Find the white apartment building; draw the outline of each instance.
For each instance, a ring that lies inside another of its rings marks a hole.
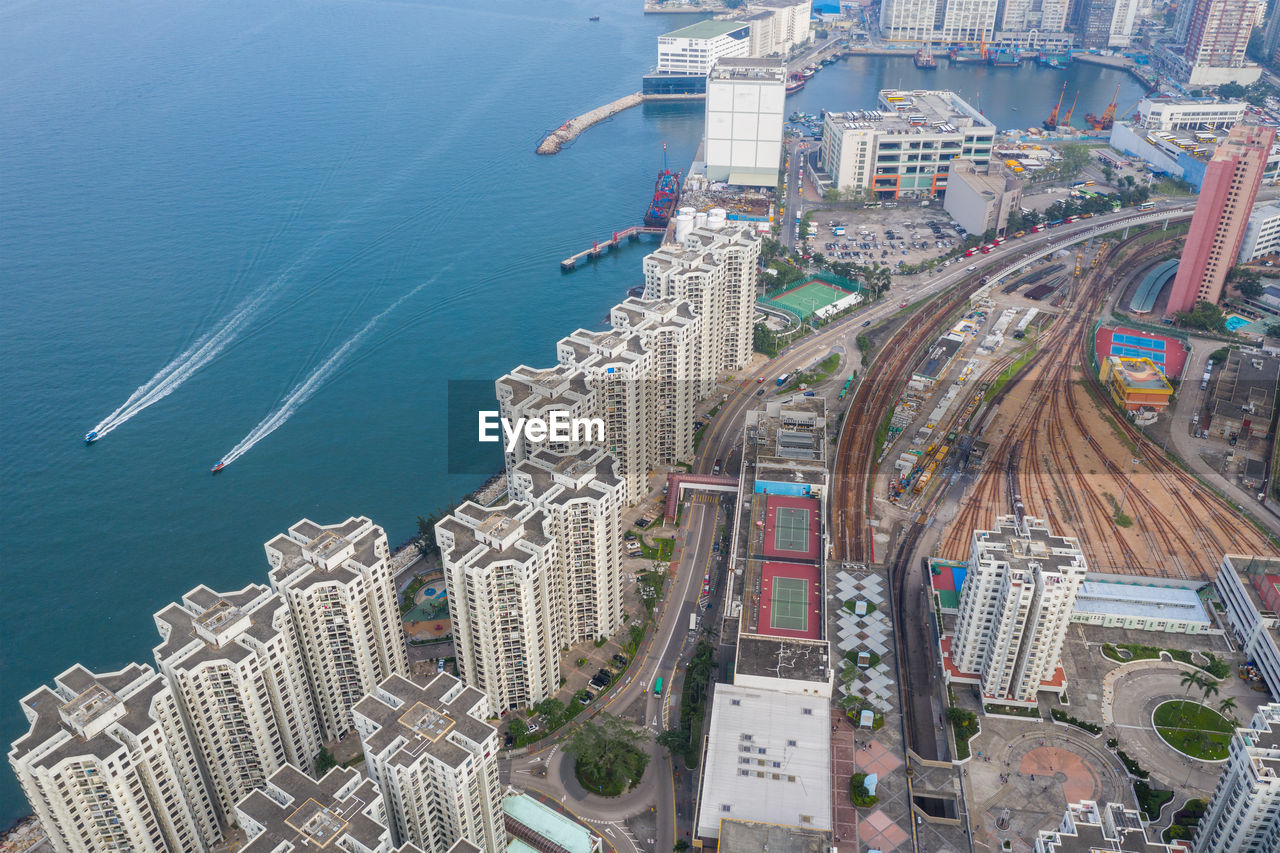
[[[599,449],[585,449],[574,455],[560,455],[541,450],[517,466],[509,477],[508,485],[511,498],[530,504],[544,512],[549,521],[550,535],[555,539],[560,587],[557,593],[558,606],[563,608],[564,642],[570,645],[612,636],[622,625],[624,598],[622,575],[622,509],[626,505],[624,484],[617,472],[616,459]]]
[[[153,650],[157,665],[173,689],[222,819],[230,823],[236,803],[287,762],[310,769],[323,741],[293,622],[283,599],[264,585],[251,585],[232,593],[218,593],[202,585],[185,594],[181,603],[172,604],[154,615],[163,642]]]
[[[1028,516],[1020,522],[1014,515],[998,518],[995,531],[974,530],[968,573],[962,590],[949,670],[952,680],[978,682],[987,697],[1034,706],[1039,689],[1062,691],[1066,683],[1057,677],[1061,648],[1072,617],[1076,596],[1086,573],[1086,562],[1077,540],[1053,535],[1045,522]]]
[[[1272,203],[1255,207],[1248,221],[1238,258],[1241,263],[1247,263],[1269,255],[1280,253],[1280,204]]]
[[[1280,704],[1270,704],[1259,707],[1249,726],[1237,729],[1230,745],[1228,759],[1193,839],[1193,853],[1272,853],[1280,848]]]
[[[1147,824],[1139,811],[1113,801],[1100,807],[1095,801],[1086,800],[1069,804],[1060,825],[1055,830],[1041,830],[1037,835],[1033,853],[1101,853],[1105,851],[1122,851],[1126,853],[1183,853],[1186,848],[1167,845],[1149,837]],[[1158,833],[1152,829],[1149,835],[1158,838]]]
[[[318,782],[291,765],[286,765],[270,777],[265,786],[245,798],[236,805],[238,824],[246,830],[248,840],[238,853],[283,853],[287,851],[330,849],[347,853],[426,853],[411,844],[395,848],[387,825],[384,803],[374,782],[347,768],[333,768]]]
[[[976,46],[981,41],[989,42],[993,40],[997,18],[998,0],[884,0],[881,6],[880,28],[888,40],[929,41],[937,43],[970,42]]]
[[[150,853],[204,851],[221,839],[213,804],[201,776],[193,747],[184,728],[174,695],[162,677],[149,666],[132,664],[115,673],[95,674],[76,664],[56,678],[52,689],[42,686],[20,701],[30,729],[12,744],[8,759],[53,849],[61,853],[94,853],[122,850]]]
[[[1215,129],[1229,129],[1243,120],[1247,106],[1242,102],[1220,102],[1210,99],[1176,98],[1143,98],[1138,105],[1138,125],[1151,131],[1205,131]]]
[[[617,459],[619,474],[626,484],[629,499],[636,500],[646,493],[651,460],[650,446],[651,390],[655,373],[654,357],[637,333],[619,330],[593,331],[579,329],[557,343],[557,356],[560,364],[579,368],[596,394],[596,416],[604,420],[605,434],[604,449]]]
[[[710,395],[720,374],[745,367],[753,353],[754,309],[757,292],[757,267],[761,245],[758,232],[750,224],[726,223],[693,228],[679,246],[664,246],[644,258],[645,298],[688,301],[701,321],[701,334],[695,353],[696,398],[700,399]]]
[[[508,841],[502,814],[502,791],[496,762],[500,744],[496,729],[483,719],[490,711],[485,694],[444,673],[417,679],[394,676],[381,683],[353,709],[353,719],[363,747],[366,771],[380,790],[396,842],[413,844],[426,853],[445,853],[459,841],[465,841],[488,853],[505,853]]]
[[[1108,44],[1109,47],[1129,47],[1132,43],[1132,36],[1141,0],[1115,0],[1113,12],[1111,19]]]
[[[468,500],[435,526],[441,552],[459,671],[465,683],[486,693],[493,714],[533,705],[555,694],[559,687],[560,655],[565,635],[563,608],[558,606],[557,595],[560,586],[555,538],[549,534],[547,515],[525,503],[515,502],[488,509]]]
[[[750,43],[750,24],[742,21],[726,21],[704,20],[658,37],[658,56],[656,72],[706,77],[716,60],[726,57],[744,57],[749,55]]]
[[[812,32],[811,28],[812,4],[807,0],[756,0],[748,4],[750,9],[760,15],[760,9],[770,18],[768,29],[771,35],[771,43],[768,49],[754,51],[748,55],[757,57],[773,54],[785,55],[793,48],[806,43],[810,40]]]
[[[610,319],[612,328],[638,334],[644,347],[653,357],[649,394],[650,414],[648,420],[650,435],[648,440],[650,465],[671,464],[687,458],[694,453],[693,434],[694,405],[698,399],[698,377],[703,373],[697,361],[702,322],[689,302],[675,299],[653,299],[629,298],[612,309]]]
[[[782,162],[783,117],[787,71],[781,60],[743,58],[727,58],[717,61],[708,76],[704,131],[704,154],[707,178],[712,181],[751,187],[776,187]]]
[[[386,532],[366,517],[353,517],[340,524],[323,526],[304,519],[265,544],[271,586],[287,601],[317,704],[321,726],[326,738],[334,738],[351,728],[350,708],[378,683],[394,674],[408,674],[408,662],[394,579],[388,564],[390,553]]]
[[[948,188],[944,201],[944,208],[969,234],[982,235],[990,228],[1002,234],[1007,226],[1009,215],[1020,207],[1023,185],[1003,164],[989,162],[986,167],[979,168],[968,159],[951,160],[948,176]]]
[[[1189,85],[1215,85],[1228,82],[1235,82],[1246,85],[1258,80],[1262,69],[1246,60],[1246,49],[1258,12],[1259,0],[1194,0],[1186,34],[1186,45],[1181,57],[1187,66],[1183,70]]]
[[[1065,31],[1068,7],[1066,0],[1005,0],[999,24],[999,30],[1007,32],[1025,32],[1034,31],[1061,33]]]
[[[973,162],[976,167],[985,167],[990,161],[996,130],[995,125],[953,92],[937,90],[881,90],[877,109],[826,114],[822,141],[821,162],[838,190],[869,191],[882,201],[902,197],[933,196],[946,191],[951,161],[960,157]]]
[[[582,370],[576,365],[558,364],[554,367],[543,369],[519,366],[496,381],[495,386],[500,415],[513,424],[522,418],[547,419],[552,412],[564,412],[574,419],[596,416],[597,407],[596,396]],[[522,432],[520,439],[512,448],[504,450],[506,469],[509,474],[518,463],[541,448],[559,453],[570,453],[582,449],[579,442],[556,442],[532,443]]]
[[[1232,633],[1243,655],[1254,662],[1273,699],[1280,698],[1280,618],[1277,614],[1280,597],[1277,585],[1280,581],[1280,559],[1270,557],[1242,555],[1225,555],[1214,583],[1223,604]]]

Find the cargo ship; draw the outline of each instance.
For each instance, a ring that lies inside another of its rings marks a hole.
[[[972,63],[982,63],[986,61],[986,52],[982,50],[961,49],[956,47],[952,47],[949,52],[949,57],[952,62],[961,64]]]
[[[1020,60],[1017,54],[1011,51],[1002,50],[989,54],[990,65],[998,67],[1015,67],[1020,65]]]
[[[915,66],[920,69],[937,69],[937,61],[930,50],[927,44],[919,49],[915,54],[914,61]]]
[[[678,201],[681,175],[679,171],[673,172],[666,167],[666,146],[664,142],[664,168],[658,173],[653,198],[644,218],[644,225],[648,227],[666,227]]]
[[[806,81],[804,77],[798,73],[791,73],[786,81],[785,93],[789,95],[800,91],[804,88]]]

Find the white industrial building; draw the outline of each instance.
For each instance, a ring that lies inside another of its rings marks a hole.
[[[548,517],[550,535],[555,539],[560,590],[556,595],[563,609],[564,643],[572,645],[614,635],[622,626],[624,599],[622,572],[623,547],[621,517],[625,502],[625,487],[617,472],[616,460],[601,449],[585,449],[574,455],[559,455],[540,450],[515,468],[507,481],[510,496],[541,509]]]
[[[696,370],[694,374],[699,400],[710,395],[720,374],[747,366],[752,357],[758,260],[761,246],[759,234],[752,223],[726,222],[723,211],[704,226],[694,228],[676,245],[665,245],[646,257],[643,263],[646,299],[671,299],[688,301],[701,320],[701,337],[696,348]]]
[[[1086,581],[1081,584],[1070,621],[1077,623],[1138,630],[1193,634],[1214,633],[1216,629],[1198,594],[1192,589],[1167,586],[1152,586],[1118,582]]]
[[[308,769],[324,743],[296,631],[283,597],[256,583],[236,592],[218,593],[202,585],[188,592],[179,603],[172,604],[154,615],[163,642],[153,650],[157,665],[170,683],[191,736],[222,819],[229,823],[234,819],[234,805],[287,763]]]
[[[280,853],[284,851],[331,849],[348,853],[425,853],[411,844],[396,849],[392,841],[383,800],[374,782],[354,770],[340,767],[332,769],[321,780],[315,780],[288,764],[272,776],[263,789],[254,792],[237,804],[238,824],[245,828],[248,839],[238,853]]]
[[[998,0],[886,0],[881,4],[880,27],[885,37],[891,40],[916,41],[929,41],[938,43],[991,41],[996,28]]]
[[[1138,126],[1148,130],[1173,131],[1221,129],[1228,129],[1243,120],[1247,106],[1241,102],[1221,102],[1213,99],[1161,97],[1140,99],[1137,110]]]
[[[838,190],[871,191],[880,199],[934,195],[946,191],[952,160],[963,158],[985,168],[990,159],[996,131],[995,125],[953,92],[937,90],[881,90],[876,110],[826,113],[823,133],[821,162]]]
[[[534,705],[559,691],[560,653],[564,643],[564,615],[559,599],[560,584],[556,542],[549,533],[546,515],[523,502],[512,502],[491,509],[466,501],[435,526],[443,564],[458,670],[465,683],[486,693],[492,715]]]
[[[1039,690],[1065,691],[1065,677],[1061,674],[1060,653],[1078,592],[1086,573],[1086,562],[1077,540],[1053,535],[1044,521],[1031,517],[1019,518],[1011,515],[998,518],[994,531],[974,530],[967,576],[964,580],[954,638],[943,638],[949,680],[980,684],[984,695],[995,700],[1034,706]]]
[[[24,697],[20,703],[29,725],[27,733],[14,741],[8,759],[52,848],[59,853],[93,853],[116,850],[156,853],[207,850],[221,839],[217,817],[171,689],[150,666],[132,664],[117,672],[96,675],[78,664],[56,677],[53,689],[43,686]]]
[[[1225,555],[1215,582],[1234,637],[1242,653],[1256,666],[1273,698],[1280,698],[1280,619],[1277,599],[1280,595],[1277,585],[1280,581],[1280,559],[1259,556]]]
[[[354,726],[360,737],[365,759],[364,767],[381,792],[395,843],[412,843],[426,853],[446,853],[456,843],[463,840],[488,853],[505,853],[508,841],[503,821],[502,792],[497,763],[500,744],[496,729],[484,720],[490,711],[486,695],[443,673],[416,679],[394,676],[384,681],[353,709]]]
[[[749,55],[750,43],[750,24],[740,21],[705,20],[679,29],[658,37],[658,49],[656,72],[705,77],[709,73],[716,60],[727,57],[744,57]]]
[[[1004,232],[1011,212],[1019,209],[1022,195],[1023,182],[1002,165],[992,161],[980,169],[970,160],[951,160],[943,208],[970,234],[981,235],[992,229],[999,234]]]
[[[1259,707],[1248,727],[1237,728],[1231,742],[1227,761],[1193,839],[1193,853],[1273,853],[1280,848],[1280,704],[1270,704]]]
[[[1247,263],[1269,255],[1280,253],[1280,204],[1272,203],[1255,207],[1247,223],[1238,259],[1242,263]]]
[[[998,31],[1009,33],[1021,33],[1033,31],[1048,33],[1065,33],[1068,8],[1068,0],[1006,0],[1002,5]]]
[[[777,184],[782,160],[786,66],[779,60],[745,58],[719,59],[708,76],[704,132],[704,155],[707,179],[742,186],[774,188]]]
[[[721,820],[740,819],[820,831],[832,830],[831,724],[829,699],[717,683],[714,693],[701,789],[698,802],[696,836],[705,840],[719,838]]]
[[[305,518],[265,544],[271,586],[285,598],[296,627],[300,647],[315,695],[321,726],[327,738],[335,738],[351,728],[349,709],[379,682],[394,674],[408,675],[409,667],[394,578],[388,564],[390,553],[385,531],[366,517],[354,517],[338,525],[319,525]]]

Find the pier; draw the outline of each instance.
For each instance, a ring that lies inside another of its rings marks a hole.
[[[568,272],[574,270],[580,261],[587,258],[594,259],[598,258],[604,254],[610,249],[619,245],[625,240],[638,240],[642,234],[660,236],[665,234],[666,228],[642,226],[633,226],[622,230],[613,232],[609,240],[593,242],[592,247],[577,253],[561,261],[561,272]]]
[[[574,139],[591,126],[641,103],[643,99],[641,93],[637,92],[623,97],[567,121],[544,139],[535,151],[540,155],[553,155],[559,152],[564,145]]]

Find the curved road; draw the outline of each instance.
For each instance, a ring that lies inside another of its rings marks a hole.
[[[1101,215],[1009,242],[989,255],[963,259],[944,271],[895,284],[890,296],[791,344],[763,366],[736,376],[737,382],[708,424],[693,465],[694,472],[710,473],[715,459],[728,460],[741,438],[743,415],[775,395],[773,377],[812,365],[837,346],[841,338],[885,320],[902,310],[902,302],[913,304],[957,284],[969,276],[1032,262],[1031,256],[1072,241],[1098,229],[1109,230],[1129,220],[1143,221],[1167,212],[1181,212],[1195,203],[1166,203],[1135,218],[1133,211]],[[568,726],[553,739],[542,742],[538,751],[510,760],[510,782],[555,800],[583,821],[596,827],[619,853],[672,849],[677,835],[677,812],[684,827],[692,824],[693,797],[677,806],[675,777],[667,750],[650,742],[651,762],[639,787],[617,798],[600,798],[579,789],[559,746],[574,726]],[[669,688],[677,671],[689,657],[688,616],[694,610],[700,590],[697,579],[712,566],[712,547],[721,514],[719,503],[693,499],[677,537],[684,539],[676,577],[658,612],[657,628],[639,652],[640,660],[629,668],[627,677],[593,705],[583,722],[603,710],[620,714],[642,700],[646,729],[656,735],[678,719],[677,699]],[[652,810],[657,826],[655,839],[631,837],[622,820]],[[664,696],[653,696],[654,679],[661,674],[664,680]],[[768,382],[756,383],[755,376],[763,374]]]

